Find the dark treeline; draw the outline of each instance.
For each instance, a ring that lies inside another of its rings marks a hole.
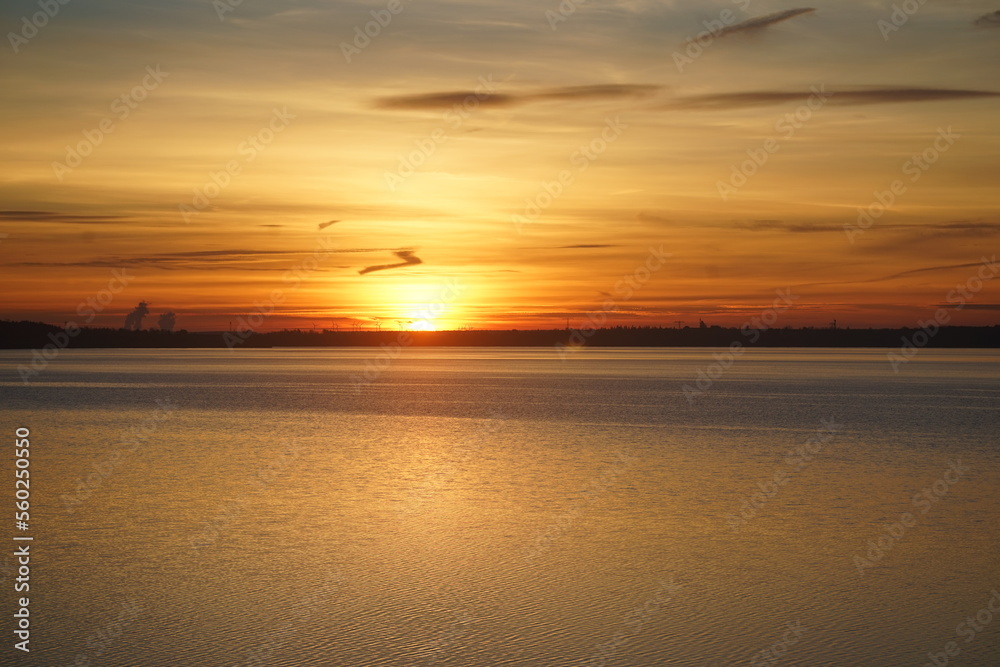
[[[35,322],[0,321],[0,348],[12,349],[73,348],[177,348],[345,346],[374,346],[398,344],[404,346],[543,346],[579,344],[610,347],[727,347],[735,343],[746,346],[775,347],[868,347],[897,348],[904,346],[951,348],[1000,348],[1000,325],[977,327],[945,326],[938,330],[909,328],[895,329],[850,329],[786,328],[757,331],[720,327],[697,328],[615,327],[593,331],[557,330],[472,330],[426,332],[380,331],[287,330],[263,333],[236,334],[224,332],[170,332],[152,329],[136,331],[106,328],[85,328],[65,331],[56,326]]]

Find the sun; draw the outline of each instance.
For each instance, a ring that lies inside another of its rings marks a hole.
[[[409,328],[413,331],[435,331],[436,329],[433,323],[429,321],[425,320],[419,320],[413,322]]]
[[[371,304],[379,304],[371,309],[384,326],[402,331],[425,332],[451,330],[458,314],[455,303],[458,293],[451,281],[438,278],[423,277],[418,279],[390,276],[399,279],[393,281],[387,280],[372,285],[369,297]]]

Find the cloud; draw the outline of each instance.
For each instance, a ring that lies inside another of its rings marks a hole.
[[[34,211],[4,210],[0,213],[0,221],[10,221],[69,224],[112,224],[124,222],[129,219],[125,216],[93,215],[77,215],[48,211]]]
[[[622,97],[641,97],[651,95],[662,89],[661,85],[639,84],[603,84],[550,89],[544,92],[535,93],[524,95],[528,101],[566,100],[571,101],[586,99],[614,99]]]
[[[960,221],[933,223],[886,223],[880,224],[880,229],[909,230],[919,231],[952,232],[956,235],[987,236],[1000,232],[1000,222],[981,222],[964,220]],[[751,231],[774,231],[796,233],[843,233],[844,229],[842,224],[817,224],[791,223],[779,220],[753,220],[753,221],[737,223],[737,227]]]
[[[74,262],[22,262],[11,265],[16,266],[43,267],[73,267],[134,268],[146,267],[164,270],[215,270],[236,269],[242,271],[284,271],[288,269],[288,263],[311,255],[310,251],[254,250],[233,249],[225,250],[177,252],[143,256],[114,256]],[[389,248],[338,248],[330,253],[364,253],[393,251]],[[274,264],[274,266],[259,266],[247,265],[251,262]]]
[[[158,327],[164,331],[173,331],[176,324],[176,315],[173,311],[168,311],[162,314],[161,314],[158,320]]]
[[[949,271],[957,269],[978,267],[982,266],[982,262],[977,262],[949,265],[923,267],[884,276],[861,280],[837,281],[810,283],[798,285],[794,287],[800,287],[830,285],[863,284],[889,281],[918,274]]]
[[[982,266],[982,262],[969,263],[950,265],[926,267],[906,271],[879,278],[871,279],[861,282],[876,282],[892,280],[898,278],[911,275],[924,273],[935,272],[948,271],[961,268],[969,268]]]
[[[1000,27],[1000,10],[998,10],[981,16],[975,20],[974,24],[981,27]]]
[[[144,301],[140,301],[138,305],[129,313],[125,317],[123,328],[127,330],[132,330],[137,331],[141,329],[142,321],[145,316],[149,313],[148,304]]]
[[[399,263],[370,266],[357,272],[362,275],[372,272],[395,268],[423,264],[422,260],[414,256],[412,250],[400,250],[392,253],[404,261]]]
[[[507,106],[517,103],[515,96],[507,94],[493,94],[483,99],[478,99],[474,91],[454,91],[446,92],[408,95],[392,96],[378,98],[373,105],[375,108],[391,110],[436,110],[462,104],[468,99],[472,98],[477,99],[480,107],[498,107]]]
[[[543,89],[536,92],[479,94],[473,91],[459,91],[393,96],[378,98],[374,104],[375,108],[394,110],[437,110],[465,103],[468,99],[477,99],[480,107],[506,107],[538,102],[557,101],[608,100],[649,96],[662,89],[661,85],[639,84],[598,84],[591,85]]]
[[[991,97],[1000,96],[999,92],[970,89],[951,89],[908,87],[872,87],[829,92],[828,104],[851,105],[936,101]],[[666,110],[713,110],[736,109],[760,106],[768,106],[790,102],[805,101],[812,93],[808,91],[791,92],[783,91],[749,91],[747,92],[711,94],[681,97],[659,108]]]
[[[578,244],[576,245],[558,246],[554,249],[590,249],[609,248],[618,247],[620,246],[608,244]]]
[[[781,11],[758,17],[752,18],[719,31],[718,36],[724,36],[739,32],[756,30],[785,21],[800,15],[817,11],[816,8],[798,8]]]
[[[834,232],[843,233],[843,225],[821,224],[788,223],[780,220],[755,220],[748,222],[738,223],[737,227],[753,231],[778,231],[796,233],[805,233]]]

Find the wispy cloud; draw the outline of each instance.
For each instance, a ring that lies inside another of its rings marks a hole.
[[[778,220],[756,220],[752,221],[737,223],[738,228],[746,229],[752,231],[776,231],[794,233],[818,233],[835,232],[843,234],[843,225],[824,224],[791,223]]]
[[[1000,92],[970,89],[951,89],[912,87],[874,87],[839,90],[831,89],[828,104],[853,105],[939,101],[995,97],[1000,96]],[[666,110],[722,110],[774,105],[790,102],[799,102],[808,98],[811,91],[765,91],[707,94],[676,98],[659,108]]]
[[[10,264],[14,266],[53,267],[82,267],[133,268],[144,267],[165,270],[214,270],[238,268],[242,271],[286,271],[289,263],[310,256],[310,252],[269,250],[232,249],[224,250],[179,252],[144,256],[113,256],[70,262],[25,262]],[[363,253],[392,251],[388,248],[349,248],[330,251],[334,254],[343,253]]]
[[[860,280],[838,281],[820,282],[797,285],[794,287],[805,287],[829,285],[865,284],[890,281],[919,274],[945,272],[960,269],[964,269],[982,266],[982,262],[967,263],[938,266],[923,267],[874,278]]]
[[[599,101],[650,96],[660,91],[663,87],[659,85],[645,84],[599,84],[592,85],[552,88],[529,92],[513,93],[496,93],[478,97],[480,107],[506,107],[540,102],[555,101],[575,102],[589,100]],[[451,91],[420,94],[389,96],[376,99],[373,106],[377,108],[391,110],[439,110],[463,103],[471,97],[476,98],[476,91]]]
[[[42,223],[77,224],[117,224],[129,220],[128,216],[112,215],[83,215],[69,214],[57,212],[32,210],[28,211],[16,210],[2,210],[0,214],[0,221],[33,222]]]
[[[724,29],[719,32],[719,36],[724,36],[740,32],[758,30],[790,19],[805,14],[817,11],[816,8],[797,8],[782,11],[758,17],[752,18]]]
[[[974,24],[983,27],[1000,27],[1000,10],[998,10],[981,16],[975,20]]]
[[[867,280],[862,282],[877,282],[897,279],[903,277],[919,274],[947,271],[958,269],[977,267],[981,266],[983,262],[968,263],[940,266],[925,267],[901,272],[878,278]]]
[[[886,223],[880,224],[880,229],[908,230],[963,233],[975,236],[1000,233],[1000,222],[982,222],[966,221],[897,223]],[[754,221],[736,223],[736,227],[752,231],[771,231],[795,233],[843,233],[843,224],[807,223],[797,223],[778,220],[752,220]]]
[[[400,250],[393,253],[403,261],[398,263],[369,266],[357,272],[362,275],[373,272],[390,269],[422,264],[422,260],[414,256],[414,250]]]

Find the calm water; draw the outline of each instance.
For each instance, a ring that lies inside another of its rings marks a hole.
[[[713,365],[713,350],[584,350],[563,361],[549,349],[408,349],[391,361],[372,350],[299,350],[65,351],[27,387],[15,372],[25,352],[1,352],[3,428],[31,428],[34,556],[31,585],[32,653],[18,664],[66,666],[82,655],[93,665],[761,665],[768,656],[786,665],[924,665],[951,640],[961,651],[949,664],[1000,665],[1000,614],[988,611],[993,589],[1000,589],[1000,351],[924,351],[894,374],[882,350],[752,350],[725,370]],[[701,371],[717,378],[689,401],[682,388],[694,385]],[[356,382],[375,361],[386,366],[367,386]],[[5,555],[0,576],[10,591],[13,559]],[[2,474],[11,481],[12,452],[2,459]]]

